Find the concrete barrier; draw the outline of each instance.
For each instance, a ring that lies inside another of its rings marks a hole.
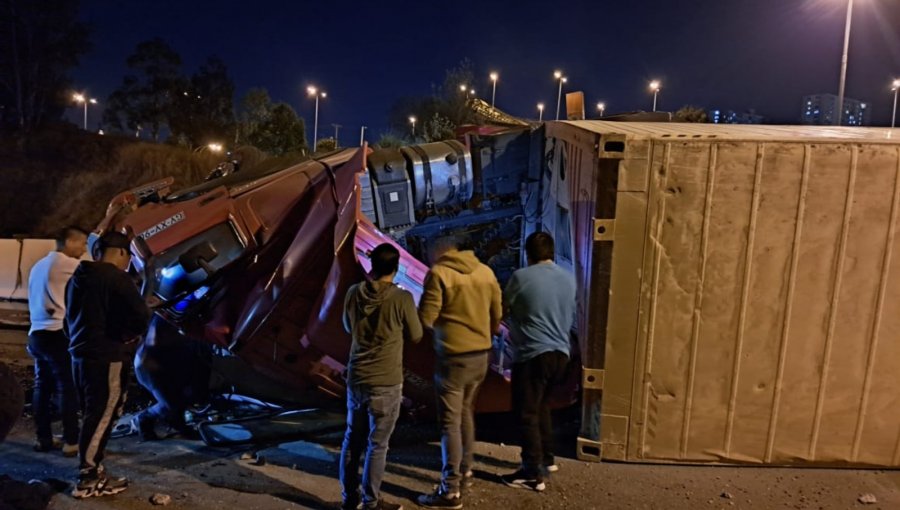
[[[0,300],[27,301],[28,297],[28,278],[31,269],[36,262],[55,249],[55,241],[51,239],[0,239]]]

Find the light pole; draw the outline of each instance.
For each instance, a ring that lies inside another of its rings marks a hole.
[[[461,92],[465,94],[467,101],[469,98],[469,89],[467,85],[465,84],[461,84],[459,88]]]
[[[841,126],[844,110],[844,98],[845,92],[846,74],[848,62],[849,36],[850,37],[852,14],[853,4],[853,0],[848,0],[843,50],[841,62],[841,70],[837,106],[838,111],[833,125]]]
[[[415,116],[410,116],[409,119],[408,119],[411,125],[412,138],[415,140],[415,128],[416,120],[417,120]]]
[[[317,132],[318,120],[319,98],[324,98],[328,95],[323,91],[319,91],[316,87],[312,86],[308,86],[307,89],[308,95],[315,98],[314,128],[314,137],[311,152],[315,152],[317,144]]]
[[[490,72],[490,78],[492,82],[492,93],[491,108],[493,109],[495,106],[495,100],[497,83],[499,76],[497,72]]]
[[[343,126],[339,124],[332,124],[335,130],[335,134],[334,139],[335,140],[334,147],[336,150],[339,146],[338,139],[339,129]]]
[[[657,99],[658,93],[661,87],[661,83],[657,80],[653,80],[649,85],[650,90],[653,92],[653,106],[652,111],[655,112],[657,111]]]
[[[892,84],[892,90],[894,93],[894,97],[892,117],[891,128],[893,129],[895,126],[897,112],[898,100],[898,92],[900,92],[900,79],[895,79]]]
[[[605,108],[605,103],[601,102],[599,103],[597,103],[597,108],[599,112],[599,116],[602,118],[604,116]]]
[[[82,94],[77,93],[72,95],[75,102],[78,103],[83,104],[83,129],[87,131],[87,118],[88,104],[97,104],[97,100],[93,98],[88,98]]]
[[[562,71],[558,70],[554,72],[554,77],[559,81],[558,96],[556,114],[556,119],[558,122],[559,118],[561,101],[561,95],[563,84],[567,82],[567,77],[563,76]]]
[[[363,146],[364,144],[364,137],[365,131],[367,127],[365,126],[361,126],[360,139],[360,146]]]
[[[543,115],[544,109],[544,104],[542,103],[538,103],[537,106],[539,113],[539,122],[542,122]]]

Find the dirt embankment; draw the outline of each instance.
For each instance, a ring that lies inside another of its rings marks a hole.
[[[159,143],[144,142],[117,136],[101,136],[74,128],[61,126],[35,134],[22,143],[7,135],[0,136],[0,238],[23,234],[31,237],[52,235],[61,225],[74,224],[91,229],[103,217],[108,201],[119,192],[153,180],[171,176],[175,178],[177,188],[199,183],[222,159],[222,155]]]

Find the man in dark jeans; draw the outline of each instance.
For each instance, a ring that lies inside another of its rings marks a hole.
[[[346,294],[343,319],[346,330],[353,335],[347,375],[347,427],[342,446],[340,472],[343,509],[365,508],[369,509],[402,510],[402,505],[387,502],[380,498],[380,488],[385,466],[389,440],[399,414],[402,395],[403,369],[402,356],[404,339],[411,342],[420,342],[423,333],[412,295],[392,283],[399,267],[400,253],[393,245],[385,243],[376,247],[371,254],[373,280],[352,286]],[[362,495],[360,499],[360,457],[365,450],[365,465],[362,478]]]
[[[544,473],[558,470],[553,454],[553,431],[548,401],[552,387],[562,382],[565,376],[570,350],[570,334],[575,314],[576,298],[576,283],[573,275],[553,262],[555,251],[553,239],[548,233],[538,232],[527,237],[525,248],[529,266],[514,272],[504,291],[504,305],[511,323],[511,337],[514,349],[514,362],[512,368],[512,388],[513,410],[520,422],[522,467],[517,471],[501,477],[506,484],[512,487],[541,491],[545,489]]]
[[[63,455],[71,457],[77,455],[79,430],[77,412],[78,402],[72,377],[71,360],[68,350],[68,340],[63,330],[65,315],[65,288],[86,250],[87,233],[78,227],[70,226],[61,230],[56,239],[56,251],[51,252],[32,267],[28,281],[29,297],[30,328],[27,350],[34,360],[35,382],[33,393],[33,410],[36,427],[35,451],[44,452],[61,448]],[[51,400],[56,396],[63,426],[63,442],[59,443],[52,435]]]
[[[425,279],[419,312],[424,326],[433,330],[436,355],[435,381],[438,417],[441,429],[442,468],[440,485],[433,492],[420,495],[416,502],[427,508],[462,509],[461,489],[473,481],[474,445],[475,441],[474,408],[480,386],[486,376],[493,335],[498,332],[502,313],[501,292],[493,270],[479,261],[472,250],[462,249],[458,238],[450,237],[438,240],[434,245],[432,258],[435,262]]]
[[[96,245],[101,259],[97,262],[81,262],[69,282],[66,295],[67,299],[66,325],[69,335],[74,377],[83,415],[82,429],[79,440],[79,470],[77,483],[72,495],[77,498],[117,494],[127,488],[127,479],[109,476],[101,464],[112,427],[122,410],[134,345],[147,328],[150,312],[126,271],[130,261],[129,242],[126,236],[117,232],[109,232],[100,237]]]

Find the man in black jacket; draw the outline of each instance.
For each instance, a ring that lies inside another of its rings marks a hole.
[[[109,232],[100,237],[97,248],[101,258],[96,262],[82,262],[76,269],[67,286],[66,299],[66,325],[70,342],[74,378],[83,415],[83,421],[79,442],[79,474],[73,497],[80,498],[117,494],[127,488],[128,479],[112,477],[105,472],[101,464],[112,427],[120,414],[124,403],[129,364],[134,352],[133,347],[147,328],[150,312],[126,271],[130,261],[129,242],[126,236],[117,232]]]

